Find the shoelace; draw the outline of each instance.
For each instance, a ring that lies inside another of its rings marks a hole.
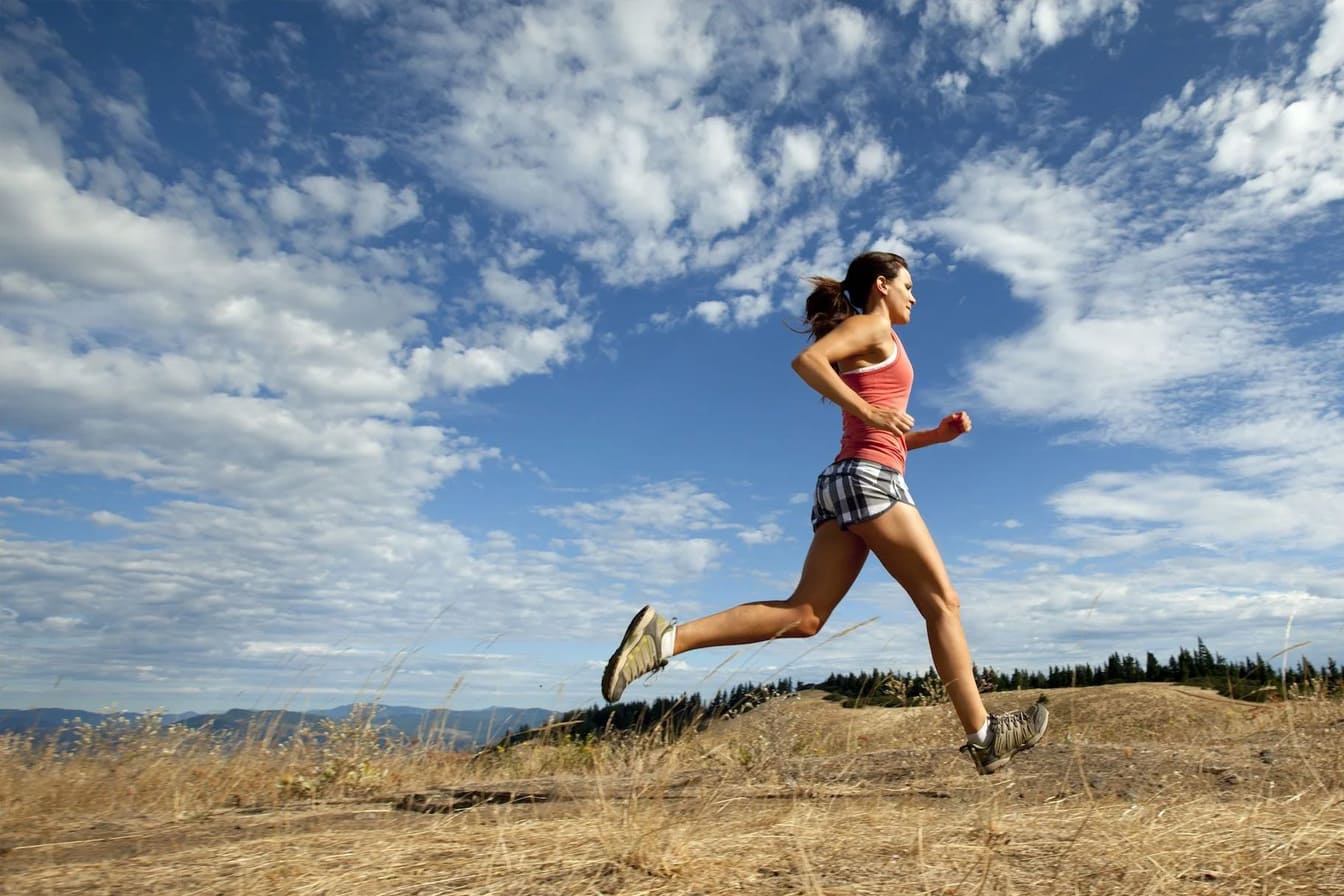
[[[996,746],[1001,736],[1006,736],[1007,745],[1011,747],[1016,745],[1013,739],[1017,738],[1019,743],[1029,739],[1031,735],[1031,723],[1028,717],[1029,711],[1020,710],[1001,714],[990,714],[990,738],[985,744],[975,744],[969,741],[959,748],[960,752],[989,752]]]
[[[1032,732],[1032,724],[1028,716],[1028,711],[1019,710],[991,717],[991,730],[994,735],[990,743],[997,743],[1000,736],[1004,737],[1007,746],[1014,747],[1018,744],[1030,739]]]
[[[651,636],[647,641],[639,644],[630,655],[630,661],[627,666],[628,672],[628,680],[631,682],[645,675],[652,675],[660,671],[668,665],[669,660],[659,657],[660,647]]]
[[[653,666],[646,674],[650,680],[655,677],[669,665],[670,660],[666,659],[663,659]]]
[[[647,676],[650,681],[670,664],[670,657],[665,658],[661,657],[662,646],[660,640],[661,635],[656,636],[650,636],[650,643],[654,659],[651,666],[647,670],[631,676],[631,682],[638,678]],[[678,620],[674,617],[668,625],[675,626]]]

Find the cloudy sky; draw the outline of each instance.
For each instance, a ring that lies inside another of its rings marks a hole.
[[[976,421],[969,437],[912,455],[908,478],[958,586],[976,662],[1005,669],[1103,661],[1110,652],[1167,655],[1199,639],[1232,658],[1303,642],[1315,658],[1344,653],[1344,0],[889,0],[885,3],[555,0],[547,2],[0,3],[0,705],[139,709],[314,708],[374,697],[426,706],[586,706],[628,617],[646,602],[680,618],[791,591],[809,538],[810,485],[837,449],[839,418],[790,372],[807,274],[839,275],[856,252],[892,248],[911,259],[919,305],[903,336],[916,367],[916,425],[964,407]],[[817,639],[687,654],[630,698],[877,667],[921,671],[929,665],[921,620],[875,562]]]

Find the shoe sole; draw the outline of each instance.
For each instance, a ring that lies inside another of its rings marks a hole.
[[[649,623],[656,614],[652,606],[645,606],[631,621],[622,639],[621,645],[609,660],[603,675],[602,684],[603,697],[609,702],[616,702],[621,695],[609,696],[612,682],[616,671],[628,656],[637,641],[632,641],[632,637],[641,629]]]
[[[1045,721],[1040,730],[1033,738],[1006,756],[989,765],[982,766],[976,765],[981,775],[992,774],[1005,765],[1017,754],[1030,750],[1042,740],[1049,723],[1049,716],[1047,711]]]

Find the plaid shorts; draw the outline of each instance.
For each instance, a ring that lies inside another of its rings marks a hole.
[[[829,520],[838,520],[842,529],[877,517],[898,502],[915,506],[913,498],[901,472],[873,461],[852,458],[837,461],[822,471],[817,480],[812,511],[812,524],[814,531]]]

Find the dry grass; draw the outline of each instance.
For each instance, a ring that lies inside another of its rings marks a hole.
[[[1322,699],[1252,707],[1180,686],[1135,685],[1051,692],[1052,726],[1047,741],[996,776],[982,778],[950,747],[958,730],[947,707],[845,710],[814,695],[779,701],[670,744],[648,739],[592,744],[557,741],[466,761],[458,756],[406,748],[386,751],[352,733],[344,744],[275,747],[262,738],[232,753],[197,735],[140,733],[66,757],[29,754],[12,741],[0,746],[0,893],[273,894],[701,894],[1036,893],[1059,894],[1344,894],[1344,703]],[[992,710],[1023,702],[1019,695],[991,695]]]

